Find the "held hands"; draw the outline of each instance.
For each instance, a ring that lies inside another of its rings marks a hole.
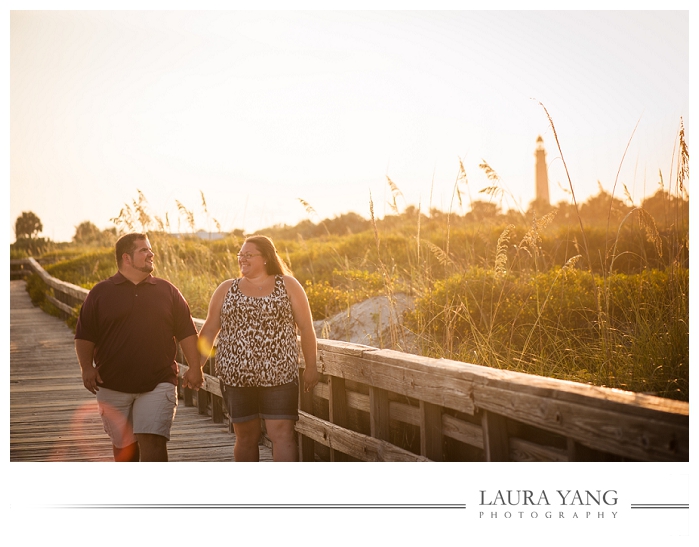
[[[320,376],[315,366],[312,367],[308,366],[304,369],[303,377],[304,383],[304,392],[311,392],[319,380]]]
[[[103,383],[98,371],[96,367],[91,366],[86,369],[82,369],[82,377],[83,383],[86,389],[88,389],[91,393],[95,394],[100,388],[96,385]]]
[[[184,374],[182,379],[182,383],[183,387],[193,389],[197,391],[203,386],[204,382],[203,373],[201,368],[197,367],[190,367]]]

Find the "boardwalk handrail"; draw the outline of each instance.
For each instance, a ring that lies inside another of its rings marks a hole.
[[[310,395],[300,390],[300,418],[297,424],[301,460],[425,461],[430,460],[467,461],[605,461],[611,460],[689,461],[689,403],[659,397],[497,369],[443,359],[436,359],[339,341],[318,340],[318,359],[321,381]],[[86,289],[53,278],[33,259],[11,260],[11,267],[25,267],[38,274],[49,288],[46,298],[65,314],[72,314],[88,293]],[[198,393],[183,389],[185,405],[197,404],[200,414],[210,414],[214,422],[224,422],[219,381],[212,375],[213,365],[210,358],[205,369],[205,385]],[[182,363],[179,376],[188,368]],[[195,319],[198,329],[204,320]],[[300,362],[299,378],[305,365]]]

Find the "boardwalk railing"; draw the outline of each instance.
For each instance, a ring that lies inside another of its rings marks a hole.
[[[689,461],[689,403],[635,393],[507,371],[442,359],[435,359],[338,341],[319,340],[318,361],[322,379],[311,394],[300,391],[300,418],[296,427],[299,437],[300,458],[304,461],[430,461]],[[73,312],[89,291],[51,277],[32,258],[21,261],[11,261],[12,268],[20,267],[38,274],[47,285],[46,298],[66,315]],[[183,390],[185,405],[198,405],[200,413],[210,415],[215,422],[224,422],[225,416],[218,380],[213,375],[211,358],[205,368],[205,385],[199,392]],[[180,365],[180,376],[187,370],[186,365]],[[199,329],[204,321],[195,319]],[[300,363],[299,378],[305,366]]]

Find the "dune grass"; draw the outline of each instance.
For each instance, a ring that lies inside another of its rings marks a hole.
[[[666,187],[661,172],[658,193],[636,206],[627,193],[624,201],[602,190],[584,203],[535,204],[527,211],[501,211],[496,197],[500,192],[498,175],[484,160],[482,165],[491,185],[483,191],[489,200],[472,200],[462,163],[455,183],[452,204],[447,211],[398,206],[402,195],[397,184],[389,178],[392,214],[377,220],[370,195],[368,220],[353,213],[315,223],[307,220],[295,226],[274,226],[260,232],[273,238],[278,249],[306,290],[315,320],[326,318],[370,297],[381,295],[394,302],[396,293],[411,295],[415,305],[402,322],[392,325],[386,344],[396,349],[488,366],[685,400],[689,398],[689,335],[688,150],[681,126],[673,185]],[[113,220],[119,231],[148,231],[156,256],[156,274],[173,282],[187,298],[195,317],[205,318],[210,296],[221,281],[238,275],[236,255],[245,235],[239,230],[216,242],[194,237],[195,215],[178,202],[179,222],[189,227],[190,235],[173,237],[169,220],[151,215],[142,193]],[[46,268],[53,275],[87,287],[115,272],[112,249],[65,249],[44,255],[59,261]],[[209,217],[202,194],[206,224],[219,224]],[[306,200],[299,200],[307,211],[315,212]],[[468,193],[469,212],[462,211]]]

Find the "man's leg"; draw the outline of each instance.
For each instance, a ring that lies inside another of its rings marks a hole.
[[[105,431],[111,439],[115,462],[128,462],[139,461],[139,451],[137,441],[133,434],[132,423],[132,407],[135,395],[116,391],[102,387],[97,393],[98,407]]]
[[[161,435],[149,434],[135,434],[138,441],[138,451],[140,451],[140,462],[168,462],[167,439]]]
[[[113,450],[114,458],[115,462],[138,462],[140,457],[139,450],[139,446],[138,442],[137,442],[122,448],[113,445]]]
[[[140,456],[140,461],[163,462],[168,462],[167,443],[170,437],[171,426],[175,416],[177,404],[177,398],[176,385],[169,383],[160,383],[152,391],[138,394],[133,406],[133,430],[139,446]]]

